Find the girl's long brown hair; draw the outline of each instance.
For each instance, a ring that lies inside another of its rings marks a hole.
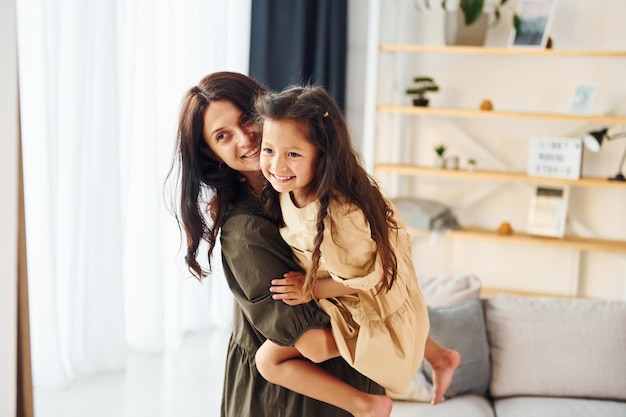
[[[200,280],[211,270],[211,258],[218,234],[230,204],[236,200],[245,189],[246,185],[241,174],[219,163],[204,140],[204,115],[209,105],[216,100],[228,100],[244,113],[242,123],[253,119],[253,105],[257,95],[266,93],[266,88],[254,80],[242,74],[231,72],[216,72],[205,77],[185,94],[180,108],[175,155],[166,181],[174,181],[173,187],[179,194],[178,210],[174,210],[180,227],[184,230],[187,245],[185,259],[190,272]],[[203,270],[197,259],[199,243],[204,239],[208,242],[208,271]],[[205,215],[208,211],[209,217],[208,222]]]
[[[295,121],[301,128],[306,137],[318,150],[318,161],[312,185],[316,189],[320,208],[316,223],[317,227],[312,258],[312,266],[307,272],[303,290],[311,292],[316,278],[321,256],[321,244],[330,202],[337,199],[353,204],[363,212],[370,225],[372,239],[376,242],[377,250],[382,263],[383,275],[378,291],[389,290],[395,281],[397,274],[397,260],[390,242],[390,229],[397,229],[397,225],[392,216],[392,211],[381,193],[377,184],[361,165],[357,154],[352,145],[347,124],[340,110],[328,92],[321,87],[307,86],[290,88],[280,93],[261,96],[257,99],[255,107],[261,124],[264,119]],[[267,214],[279,224],[283,224],[278,194],[267,182],[263,194]]]

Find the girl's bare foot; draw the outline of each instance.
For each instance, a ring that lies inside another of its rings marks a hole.
[[[358,405],[359,410],[354,410],[353,413],[354,417],[389,417],[392,409],[392,401],[390,397],[383,395],[366,394],[367,400]]]
[[[454,350],[445,349],[445,353],[441,355],[436,363],[431,363],[433,386],[433,397],[431,404],[436,405],[440,403],[445,393],[449,387],[453,379],[454,373],[461,361],[461,356],[459,352]]]

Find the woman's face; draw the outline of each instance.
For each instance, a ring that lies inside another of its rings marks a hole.
[[[256,176],[259,170],[260,139],[258,126],[254,121],[248,120],[242,112],[231,102],[227,100],[219,100],[209,104],[204,116],[204,139],[207,144],[221,162],[250,179]]]
[[[278,120],[266,119],[263,124],[263,135],[260,165],[263,174],[277,192],[290,192],[293,200],[300,208],[316,199],[316,195],[312,185],[315,175],[318,156],[318,150],[304,135],[299,125],[294,120]]]

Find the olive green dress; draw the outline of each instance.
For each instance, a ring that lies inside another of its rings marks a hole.
[[[293,307],[272,299],[269,290],[271,279],[280,277],[286,272],[300,269],[292,258],[290,247],[281,238],[276,226],[259,215],[259,208],[252,196],[245,196],[229,212],[221,231],[222,255],[225,275],[235,299],[234,307],[233,328],[228,349],[221,412],[221,417],[349,417],[349,414],[335,407],[303,396],[265,381],[257,372],[254,357],[257,349],[267,338],[282,346],[292,346],[299,336],[308,329],[329,326],[329,317],[313,303]],[[362,391],[380,394],[384,393],[384,389],[359,373],[341,358],[336,358],[320,365],[332,374]]]

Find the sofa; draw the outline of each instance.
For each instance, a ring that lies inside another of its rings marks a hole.
[[[626,302],[582,299],[499,294],[488,297],[480,297],[480,282],[475,276],[421,279],[420,283],[428,305],[431,325],[430,336],[442,346],[458,350],[463,357],[443,402],[435,406],[431,405],[432,389],[429,366],[425,361],[407,392],[402,394],[391,394],[394,401],[391,417],[446,417],[626,417]]]

